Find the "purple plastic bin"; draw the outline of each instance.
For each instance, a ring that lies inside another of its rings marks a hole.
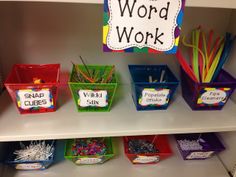
[[[184,160],[202,160],[207,159],[213,156],[213,155],[222,151],[226,149],[225,148],[223,144],[222,144],[220,140],[215,133],[205,133],[199,134],[185,134],[175,135],[175,138],[177,142],[179,150]]]
[[[187,103],[192,109],[193,110],[221,110],[228,100],[232,94],[236,86],[236,79],[229,74],[229,73],[224,70],[221,70],[218,77],[216,78],[214,82],[208,83],[198,83],[192,80],[181,67],[181,75],[182,93],[183,97]]]

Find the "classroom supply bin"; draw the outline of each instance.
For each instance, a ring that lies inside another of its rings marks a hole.
[[[14,167],[15,169],[20,170],[44,170],[48,168],[54,162],[55,150],[55,141],[51,140],[46,140],[45,143],[51,145],[53,145],[54,149],[54,153],[50,156],[49,160],[39,161],[41,160],[35,161],[19,161],[21,160],[16,161],[15,159],[16,155],[14,153],[15,150],[17,150],[21,149],[21,143],[23,143],[23,145],[28,146],[30,143],[30,141],[22,142],[12,142],[9,144],[7,152],[8,152],[6,161],[4,162],[7,164]]]
[[[56,110],[56,106],[58,91],[59,82],[60,66],[59,64],[34,65],[21,64],[15,64],[13,67],[6,80],[5,85],[13,101],[16,105],[18,109],[21,114],[30,113],[37,113],[52,112]]]
[[[138,111],[143,110],[160,110],[167,109],[171,101],[179,82],[177,79],[168,67],[167,65],[129,65],[129,70],[131,75],[132,97]]]
[[[204,133],[200,134],[198,133],[196,134],[185,134],[175,135],[176,140],[178,145],[179,150],[184,160],[202,160],[207,159],[220,152],[224,150],[225,150],[225,148],[223,144],[222,144],[220,140],[215,133]]]
[[[73,162],[77,165],[88,165],[97,164],[101,164],[110,159],[114,156],[114,151],[113,146],[112,139],[113,138],[107,137],[103,139],[106,146],[107,150],[105,154],[103,155],[92,155],[82,156],[78,155],[78,156],[73,155],[72,148],[73,144],[75,144],[76,139],[66,140],[65,150],[64,153],[64,157],[69,160]]]
[[[87,69],[94,73],[98,72],[98,78],[106,78],[111,70],[112,70],[114,66],[106,65],[87,65],[86,67],[84,65],[74,65],[70,76],[69,85],[74,101],[78,111],[81,112],[103,112],[110,111],[115,93],[117,88],[117,81],[115,71],[112,75],[112,79],[111,81],[107,83],[103,83],[103,81],[98,81],[95,83],[91,83],[85,80],[84,82],[77,82],[76,80],[79,76],[77,75],[76,68],[74,67],[79,67],[82,72],[87,73],[86,69],[87,66]]]
[[[168,137],[165,135],[156,135],[156,137],[155,139],[155,135],[150,135],[146,136],[131,136],[125,137],[123,138],[124,146],[124,150],[125,154],[130,161],[134,164],[155,164],[162,160],[166,159],[167,158],[172,155],[172,151],[170,147],[170,145],[168,141]],[[145,140],[152,142],[154,138],[154,140],[153,144],[156,146],[154,147],[160,151],[156,153],[135,154],[130,152],[129,150],[129,146],[128,144],[130,140],[131,140],[135,139],[140,140],[138,139]]]
[[[181,68],[181,75],[182,93],[183,97],[192,110],[221,110],[227,102],[234,90],[236,86],[236,79],[233,77],[227,72],[225,70],[221,70],[221,71],[215,81],[210,83],[197,83],[190,78],[188,74]]]

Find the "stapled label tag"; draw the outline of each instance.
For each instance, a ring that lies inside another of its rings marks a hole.
[[[25,110],[33,108],[37,108],[39,107],[44,108],[48,108],[53,107],[53,99],[51,93],[49,89],[36,90],[32,89],[26,89],[24,90],[19,90],[16,92],[17,102],[18,107]]]
[[[91,164],[95,164],[100,163],[102,162],[102,158],[80,158],[74,163],[78,164],[82,164],[86,165],[87,163],[87,165]]]
[[[224,105],[226,102],[231,91],[231,89],[229,88],[205,88],[200,91],[200,95],[197,103],[200,105]]]
[[[78,93],[79,94],[78,105],[82,107],[90,107],[88,106],[97,107],[104,107],[108,106],[108,95],[106,90],[92,91],[94,90],[79,90]]]
[[[153,105],[162,106],[168,104],[169,101],[170,91],[169,89],[154,89],[146,88],[144,89],[143,89],[141,97],[139,100],[139,104],[143,106]]]
[[[17,164],[15,168],[19,170],[36,170],[43,169],[45,168],[41,165],[43,164],[37,163],[28,163],[24,164]]]
[[[149,163],[158,162],[160,160],[159,156],[138,156],[132,161],[135,163],[144,163],[142,164]]]
[[[189,154],[186,158],[187,159],[205,159],[211,157],[213,155],[214,151],[209,151],[207,152],[193,152]]]

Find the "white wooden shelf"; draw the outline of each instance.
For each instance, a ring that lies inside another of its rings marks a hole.
[[[236,9],[236,1],[234,0],[199,0],[186,0],[186,6],[189,7],[198,7],[215,8],[223,8]],[[75,3],[80,3],[97,4],[103,4],[104,1],[102,0],[5,0],[8,1],[14,1],[19,2],[17,1],[28,2],[58,2]],[[3,0],[0,0],[1,1]]]
[[[177,149],[176,144],[172,138],[172,148],[174,155],[156,165],[132,165],[123,152],[123,146],[122,142],[118,143],[118,139],[114,142],[115,147],[120,147],[119,149],[117,148],[116,157],[101,165],[77,166],[70,161],[66,160],[62,160],[63,150],[63,143],[60,143],[57,154],[60,155],[56,158],[57,162],[48,169],[44,171],[17,171],[9,167],[4,170],[3,177],[43,177],[65,177],[69,176],[78,177],[122,177],[146,177],[144,176],[153,177],[213,177],[229,177],[225,169],[217,157],[214,157],[210,159],[201,161],[184,161],[180,155]]]
[[[16,109],[9,96],[6,92],[1,96],[0,107],[0,141],[10,141],[42,139],[60,139],[86,137],[120,136],[131,135],[167,134],[205,132],[236,131],[236,121],[235,116],[236,104],[231,101],[230,100],[222,111],[192,111],[185,102],[180,94],[177,95],[174,101],[167,110],[161,111],[150,111],[140,112],[136,111],[135,106],[131,97],[129,86],[120,86],[111,111],[102,113],[92,112],[78,113],[68,90],[61,91],[59,99],[60,100],[59,109],[55,112],[51,113],[20,115]]]

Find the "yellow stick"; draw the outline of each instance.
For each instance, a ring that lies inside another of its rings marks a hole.
[[[211,66],[208,73],[207,74],[205,81],[207,82],[211,82],[213,76],[218,64],[221,57],[222,51],[223,53],[224,44],[225,43],[223,43],[220,48],[218,52],[217,53],[216,57],[215,57]]]

